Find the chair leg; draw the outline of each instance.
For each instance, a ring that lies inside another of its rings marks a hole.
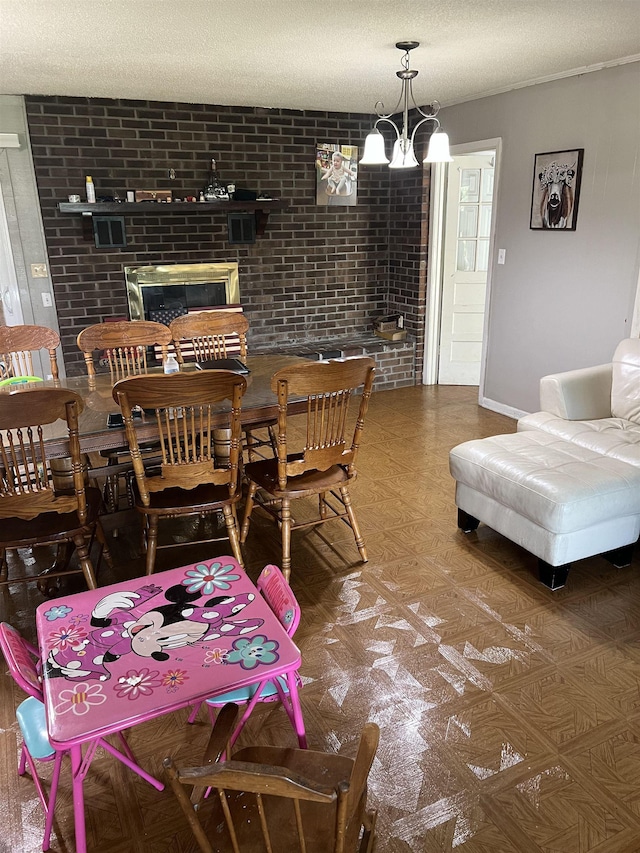
[[[238,533],[238,527],[237,518],[235,510],[235,506],[224,504],[223,510],[228,536],[230,541],[234,556],[244,569],[244,565]]]
[[[97,589],[97,584],[92,563],[90,559],[87,541],[82,533],[78,533],[73,539],[77,552],[79,563],[84,575],[89,589]]]
[[[154,570],[157,549],[158,529],[158,515],[149,515],[147,518],[148,529],[147,527],[147,543],[146,566],[146,574],[151,575]]]
[[[6,581],[8,578],[8,565],[6,557],[6,549],[0,549],[0,581]]]
[[[202,705],[202,702],[198,702],[198,703],[194,705],[188,718],[188,724],[193,724],[197,716]]]
[[[291,511],[289,499],[283,498],[281,504],[281,511],[280,515],[282,536],[282,572],[286,581],[289,582],[291,565],[290,547],[291,533]]]
[[[246,500],[243,520],[240,539],[240,543],[244,544],[248,534],[250,518],[254,504],[254,500],[258,487],[257,483],[251,482],[250,485]]]
[[[319,494],[319,514],[321,519],[327,519],[327,507],[325,501],[326,493],[324,492]]]
[[[113,561],[102,526],[99,519],[96,524],[96,537],[102,549],[102,554],[109,568],[113,569]]]
[[[50,837],[52,829],[57,792],[63,755],[63,752],[57,752],[55,758],[54,767],[49,795],[46,812],[46,819],[44,835],[42,847],[43,851],[47,851],[50,846]]]
[[[344,485],[340,487],[340,492],[350,525],[354,534],[355,542],[363,562],[368,562],[368,558],[366,548],[352,505],[348,486]]]

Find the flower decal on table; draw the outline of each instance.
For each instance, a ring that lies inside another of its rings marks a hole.
[[[259,663],[266,664],[271,664],[278,660],[279,656],[275,650],[280,646],[277,641],[268,640],[265,636],[257,635],[249,639],[239,639],[234,641],[232,645],[232,650],[226,655],[226,663],[238,663],[245,669],[254,669]]]
[[[204,660],[204,664],[221,664],[225,662],[226,657],[228,653],[225,649],[219,648],[208,649],[205,653]]]
[[[59,714],[63,714],[71,711],[76,715],[81,716],[85,714],[90,710],[91,706],[97,706],[102,704],[106,701],[107,697],[103,692],[101,684],[77,683],[71,688],[61,690],[59,694],[60,701],[55,707],[55,711]]]
[[[152,694],[155,688],[161,686],[163,682],[159,675],[159,670],[150,671],[148,668],[144,668],[139,671],[131,670],[127,671],[126,675],[119,677],[117,683],[113,686],[119,698],[126,698],[133,700],[142,695],[148,695]]]
[[[162,684],[167,687],[167,692],[177,692],[179,686],[183,685],[186,680],[188,680],[188,676],[184,670],[172,670],[165,674],[162,680]]]
[[[49,635],[49,639],[52,649],[63,651],[69,646],[73,648],[80,645],[87,640],[87,633],[85,629],[71,622],[68,626],[62,626],[56,631],[51,631]]]
[[[72,613],[72,608],[66,605],[55,605],[45,612],[45,616],[48,621],[54,621],[58,619],[62,619],[66,617],[71,611]]]
[[[189,592],[196,592],[200,591],[202,595],[210,595],[217,589],[228,590],[231,582],[239,579],[239,575],[230,571],[234,569],[233,564],[223,565],[219,562],[215,562],[208,566],[205,564],[198,564],[188,570],[182,584],[186,586]]]

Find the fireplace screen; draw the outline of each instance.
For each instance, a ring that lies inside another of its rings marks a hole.
[[[238,263],[214,263],[210,264],[190,264],[125,267],[125,272],[130,318],[134,320],[144,319],[168,324],[177,317],[192,312],[239,304]]]

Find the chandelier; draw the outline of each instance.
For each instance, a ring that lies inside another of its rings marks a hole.
[[[363,156],[359,163],[363,165],[375,165],[388,164],[391,169],[403,169],[415,167],[419,165],[414,152],[414,140],[418,129],[426,122],[432,122],[434,126],[424,163],[451,162],[448,135],[441,130],[440,122],[436,117],[441,105],[436,101],[427,107],[428,112],[423,111],[416,103],[412,91],[412,82],[419,72],[409,68],[410,62],[409,52],[419,46],[418,41],[403,41],[396,43],[395,47],[405,52],[401,60],[402,70],[395,72],[402,85],[399,101],[392,113],[384,114],[384,102],[378,101],[374,108],[378,117],[371,132],[366,137]],[[391,163],[386,155],[384,138],[378,127],[382,123],[388,123],[394,130],[396,134]],[[409,135],[409,109],[416,110],[422,117]],[[402,129],[390,117],[398,112],[402,104]]]

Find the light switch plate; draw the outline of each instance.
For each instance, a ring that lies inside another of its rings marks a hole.
[[[43,306],[46,307],[52,307],[52,299],[51,294],[47,292],[43,292],[42,294],[42,298]]]

